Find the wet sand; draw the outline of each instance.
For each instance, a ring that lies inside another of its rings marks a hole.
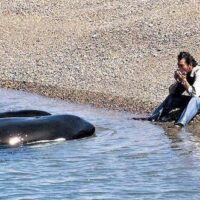
[[[150,0],[103,1],[97,0],[84,1],[79,0],[73,1],[28,1],[23,0],[9,1],[3,0],[1,4],[0,33],[0,52],[1,56],[0,79],[0,87],[10,88],[30,91],[52,97],[57,97],[75,102],[88,103],[101,107],[136,112],[149,112],[168,95],[168,87],[173,81],[173,72],[176,67],[176,55],[183,50],[189,51],[199,61],[200,49],[200,39],[199,35],[200,29],[200,5],[199,1],[188,0],[168,1],[167,2]]]

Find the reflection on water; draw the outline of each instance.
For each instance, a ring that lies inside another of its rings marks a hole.
[[[54,114],[65,113],[77,115],[88,120],[96,126],[96,137],[89,138],[71,141],[59,141],[25,146],[18,148],[4,149],[0,149],[0,199],[87,199],[114,199],[199,199],[200,175],[200,138],[198,132],[199,128],[189,128],[176,132],[148,122],[130,120],[132,113],[108,111],[104,109],[99,109],[86,105],[68,103],[64,101],[47,98],[23,92],[0,89],[0,111],[16,110],[23,109],[38,109],[50,112]]]

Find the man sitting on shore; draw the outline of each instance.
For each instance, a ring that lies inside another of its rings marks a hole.
[[[148,118],[149,121],[166,121],[167,116],[172,109],[179,108],[181,109],[181,114],[178,120],[175,124],[176,127],[182,127],[188,124],[192,119],[200,110],[200,97],[199,99],[200,93],[200,67],[194,58],[187,52],[180,52],[177,59],[178,59],[178,69],[174,72],[174,77],[176,81],[173,85],[170,86],[169,90],[169,94],[166,99],[162,102]],[[184,95],[182,94],[185,90],[188,94],[189,95]]]

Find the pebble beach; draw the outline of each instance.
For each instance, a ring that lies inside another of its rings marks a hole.
[[[142,113],[150,112],[168,93],[168,86],[173,83],[173,73],[176,68],[177,54],[181,51],[189,51],[200,63],[200,0],[179,0],[175,1],[151,0],[111,0],[107,1],[103,0],[69,1],[64,0],[58,1],[47,0],[43,1],[37,0],[32,1],[18,0],[2,0],[0,6],[0,87],[24,90],[48,96],[81,103],[87,103],[98,107]]]

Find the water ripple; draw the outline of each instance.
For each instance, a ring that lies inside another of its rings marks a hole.
[[[139,200],[146,199],[199,199],[200,175],[199,169],[200,165],[200,139],[199,135],[190,131],[184,130],[176,134],[168,132],[161,127],[150,123],[131,120],[131,113],[109,111],[105,109],[99,109],[86,105],[68,103],[64,101],[53,99],[18,91],[0,89],[1,98],[0,103],[2,111],[22,109],[39,109],[48,111],[57,114],[65,113],[78,115],[95,124],[96,128],[96,136],[80,140],[68,141],[58,141],[28,145],[11,149],[0,147],[0,199],[22,200],[27,199],[70,199],[95,200],[110,199],[108,200],[129,199]]]

